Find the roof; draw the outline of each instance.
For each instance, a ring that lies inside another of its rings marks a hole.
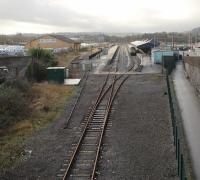
[[[7,69],[7,67],[5,66],[0,66],[0,69]]]
[[[58,35],[54,34],[56,35],[52,34],[54,35],[50,34],[49,36],[53,37],[62,41],[69,43],[78,43],[78,42],[66,37],[62,35]]]
[[[49,67],[46,69],[66,69],[66,67]]]
[[[80,43],[80,42],[72,40],[73,39],[68,38],[63,35],[51,34],[45,34],[47,35],[43,35],[31,40],[32,41],[42,38],[44,36],[50,36],[65,42],[70,43]]]
[[[176,52],[174,50],[170,50],[169,48],[169,50],[165,49],[167,50],[159,49],[153,49],[152,52]]]
[[[138,46],[151,42],[151,40],[145,40],[141,41],[137,41],[131,42],[132,45],[137,46]]]
[[[154,43],[153,39],[148,40],[150,39],[145,39],[147,40],[137,41],[131,42],[132,45],[136,47],[140,48],[144,47],[143,48],[147,47],[145,48],[153,48],[154,46],[158,46],[159,44],[156,40]]]

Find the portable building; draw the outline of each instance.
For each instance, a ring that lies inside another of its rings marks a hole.
[[[164,56],[169,56],[174,57],[174,60],[176,60],[175,56],[176,57],[178,52],[176,52],[169,50],[152,50],[151,54],[152,60],[155,64],[162,64],[162,60]]]
[[[48,82],[55,82],[61,84],[63,84],[65,79],[67,78],[68,74],[68,69],[65,68],[67,67],[49,67],[48,66],[47,71]]]

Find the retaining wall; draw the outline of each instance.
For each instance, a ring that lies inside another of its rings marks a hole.
[[[186,76],[188,77],[192,84],[195,88],[196,89],[198,94],[200,95],[200,57],[185,57],[184,63],[185,65]]]
[[[16,75],[19,77],[24,77],[25,72],[28,65],[31,61],[31,57],[29,56],[25,56],[17,57],[19,56],[15,56],[11,57],[0,57],[0,66],[6,66],[8,69],[8,76],[9,78],[13,78],[17,76]]]

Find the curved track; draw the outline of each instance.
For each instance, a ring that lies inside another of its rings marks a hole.
[[[94,104],[93,105],[88,114],[85,118],[82,124],[82,129],[80,137],[78,141],[73,147],[72,153],[68,155],[69,159],[65,163],[66,167],[63,172],[59,177],[63,180],[72,179],[76,179],[85,180],[83,179],[91,180],[95,179],[100,151],[106,129],[108,122],[109,117],[112,110],[112,106],[118,92],[121,87],[128,78],[130,76],[125,74],[119,75],[112,75],[108,74],[106,77]],[[118,66],[120,57],[118,55],[117,63],[114,68],[116,73],[119,68]],[[132,66],[128,71],[132,70],[133,68]]]

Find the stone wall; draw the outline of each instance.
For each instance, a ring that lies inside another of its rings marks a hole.
[[[30,62],[31,64],[31,57],[29,56],[23,56],[21,57],[15,56],[11,57],[0,57],[0,66],[6,66],[8,69],[7,77],[11,78],[15,78],[17,75],[19,78],[23,78],[25,74],[26,69],[29,64]]]
[[[184,61],[185,63],[185,69],[187,77],[188,77],[192,84],[194,86],[200,96],[200,57],[186,57]]]

